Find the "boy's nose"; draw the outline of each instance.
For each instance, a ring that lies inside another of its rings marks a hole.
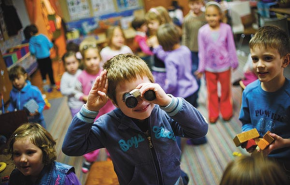
[[[261,60],[259,60],[257,64],[258,67],[264,67],[264,62]]]
[[[139,102],[143,102],[144,101],[142,97],[141,99],[141,96],[138,96],[137,98],[139,104]]]
[[[25,155],[22,155],[20,159],[21,162],[27,162],[27,159]]]

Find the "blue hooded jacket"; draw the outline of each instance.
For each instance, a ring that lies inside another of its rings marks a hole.
[[[124,114],[120,109],[116,109],[100,117],[93,123],[98,112],[90,111],[83,107],[79,113],[74,117],[66,135],[62,148],[64,153],[71,156],[79,156],[100,148],[105,148],[109,151],[120,185],[176,185],[182,183],[180,165],[180,157],[181,153],[176,141],[175,136],[194,138],[199,138],[205,136],[208,130],[208,125],[201,113],[189,103],[183,99],[173,97],[171,103],[166,107],[160,107],[156,104],[148,119],[149,129],[146,133],[142,132],[138,126],[134,123],[132,119]]]
[[[46,126],[42,124],[44,123],[45,125],[44,118],[44,117],[42,113],[43,110],[45,105],[45,102],[39,89],[37,89],[39,88],[30,84],[32,83],[28,80],[26,80],[26,85],[20,90],[19,90],[14,87],[13,88],[10,93],[10,103],[8,107],[8,111],[11,112],[15,111],[16,110],[23,110],[23,106],[31,99],[34,99],[37,103],[39,107],[38,109],[39,115],[33,116],[34,117],[29,117],[28,121],[34,123],[38,123],[45,127]]]

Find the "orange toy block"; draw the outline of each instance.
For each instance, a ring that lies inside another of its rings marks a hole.
[[[241,133],[236,135],[236,136],[233,140],[235,144],[237,147],[241,145],[243,143],[251,139],[254,139],[259,137],[259,134],[256,128],[253,129],[245,132],[243,132]]]
[[[262,150],[264,150],[269,144],[265,139],[261,139],[258,143],[259,148]]]
[[[275,139],[271,136],[270,137],[270,133],[269,135],[270,131],[267,131],[263,137],[263,139],[265,139],[270,145],[273,141],[274,142]]]
[[[271,132],[269,131],[263,136],[263,140],[262,138],[258,143],[259,148],[262,150],[263,150],[268,147],[271,143],[273,143],[275,139],[271,136],[270,135],[269,133]]]

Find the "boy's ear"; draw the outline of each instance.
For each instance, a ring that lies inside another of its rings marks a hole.
[[[28,74],[26,72],[24,75],[25,80],[29,79],[28,78]]]
[[[284,56],[284,60],[282,66],[284,68],[285,68],[289,65],[290,59],[290,53],[289,53]]]

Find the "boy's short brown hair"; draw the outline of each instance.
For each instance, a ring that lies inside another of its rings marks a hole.
[[[56,158],[56,152],[55,147],[56,143],[55,141],[49,132],[39,124],[37,123],[25,123],[16,129],[10,138],[8,144],[8,153],[11,154],[11,157],[13,161],[13,145],[17,139],[20,139],[25,137],[29,137],[31,142],[32,143],[36,146],[42,150],[43,156],[43,164],[46,165],[51,164]]]
[[[166,23],[168,24],[164,24],[159,27],[157,33],[157,38],[159,43],[163,48],[165,51],[169,51],[172,50],[174,45],[179,43],[180,41],[180,33],[178,29],[175,25],[171,23]]]
[[[107,70],[108,88],[107,94],[110,99],[117,105],[116,96],[116,88],[118,84],[123,82],[124,81],[131,81],[139,77],[147,76],[149,80],[153,83],[154,79],[152,74],[149,68],[145,62],[139,57],[131,54],[120,54],[108,60],[104,65],[103,68]]]
[[[257,32],[255,33],[254,37],[250,40],[249,45],[250,49],[252,49],[257,46],[264,46],[266,50],[267,46],[268,47],[277,49],[280,55],[280,57],[283,57],[290,53],[290,42],[289,37],[285,31],[280,28],[276,26],[270,25],[272,26],[266,26],[259,28]]]
[[[17,65],[13,67],[9,70],[8,75],[10,80],[13,81],[21,75],[23,75],[27,74],[26,70],[21,66],[19,65]],[[27,76],[28,78],[28,75]]]

